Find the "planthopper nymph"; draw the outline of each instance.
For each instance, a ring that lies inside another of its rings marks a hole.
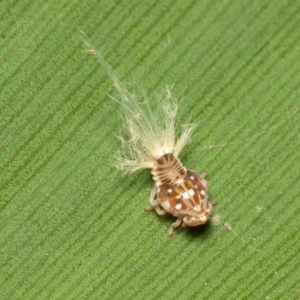
[[[190,139],[194,124],[182,125],[179,133],[174,132],[178,126],[176,118],[177,112],[177,106],[175,100],[172,99],[170,90],[168,88],[164,97],[156,95],[151,101],[145,97],[140,101],[124,87],[111,67],[104,59],[100,53],[93,46],[86,42],[90,52],[96,55],[102,66],[109,75],[120,95],[120,100],[112,99],[119,103],[123,109],[125,128],[126,129],[125,136],[121,138],[122,150],[118,156],[117,167],[127,173],[131,173],[141,169],[147,168],[151,169],[151,173],[154,181],[154,185],[150,194],[150,206],[146,207],[145,210],[155,210],[157,214],[161,215],[168,213],[177,218],[175,222],[171,224],[167,234],[171,237],[173,233],[173,229],[179,226],[197,226],[206,223],[212,214],[212,205],[208,198],[208,187],[203,175],[199,175],[195,171],[185,168],[178,157],[179,154],[185,145]]]

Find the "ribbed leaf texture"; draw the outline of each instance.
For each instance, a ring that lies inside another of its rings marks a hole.
[[[76,0],[48,1],[5,1],[0,2],[0,159],[1,169],[0,230],[0,299],[300,299],[299,217],[300,211],[300,1],[180,1],[133,1],[80,1]],[[148,169],[125,176],[115,168],[116,152],[121,147],[117,136],[122,134],[122,107],[106,95],[118,97],[108,76],[84,44],[85,37],[94,44],[117,73],[129,90],[145,92],[149,97],[173,85],[173,96],[178,99],[181,123],[195,122],[197,126],[192,139],[179,156],[185,166],[199,172],[207,171],[211,199],[215,202],[213,222],[195,229],[177,228],[173,237],[168,239],[167,230],[175,218],[142,211],[148,204],[152,180]]]

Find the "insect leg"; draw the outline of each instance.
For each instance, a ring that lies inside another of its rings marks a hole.
[[[143,210],[148,211],[154,209],[158,215],[163,215],[167,212],[162,208],[161,209],[158,199],[155,199],[156,193],[157,195],[157,190],[155,185],[154,185],[151,191],[149,202],[150,202],[150,206],[147,207]]]
[[[170,238],[173,234],[173,229],[178,227],[182,222],[183,218],[182,217],[178,217],[176,221],[170,225],[170,228],[168,230],[168,235]]]

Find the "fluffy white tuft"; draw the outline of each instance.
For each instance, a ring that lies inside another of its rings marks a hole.
[[[109,64],[105,61],[103,57],[90,43],[86,42],[90,52],[96,55],[99,61],[112,80],[121,97],[121,101],[111,98],[122,105],[125,115],[125,127],[127,134],[126,138],[119,137],[121,141],[123,150],[119,153],[117,167],[123,170],[127,173],[131,173],[142,168],[153,168],[155,160],[167,153],[172,153],[177,156],[189,140],[194,126],[193,124],[187,125],[182,125],[181,133],[177,139],[175,134],[177,107],[176,102],[172,99],[170,89],[167,90],[164,96],[156,95],[151,103],[145,95],[142,102],[139,102],[134,94],[130,94],[122,84]]]

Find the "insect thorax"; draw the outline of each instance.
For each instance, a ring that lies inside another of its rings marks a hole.
[[[161,206],[169,213],[175,216],[182,217],[183,221],[183,225],[196,226],[205,223],[209,218],[212,211],[212,206],[208,199],[208,187],[205,179],[194,171],[186,169],[181,163],[180,160],[171,153],[169,153],[156,160],[155,165],[151,172],[154,180],[157,191],[157,198]]]

